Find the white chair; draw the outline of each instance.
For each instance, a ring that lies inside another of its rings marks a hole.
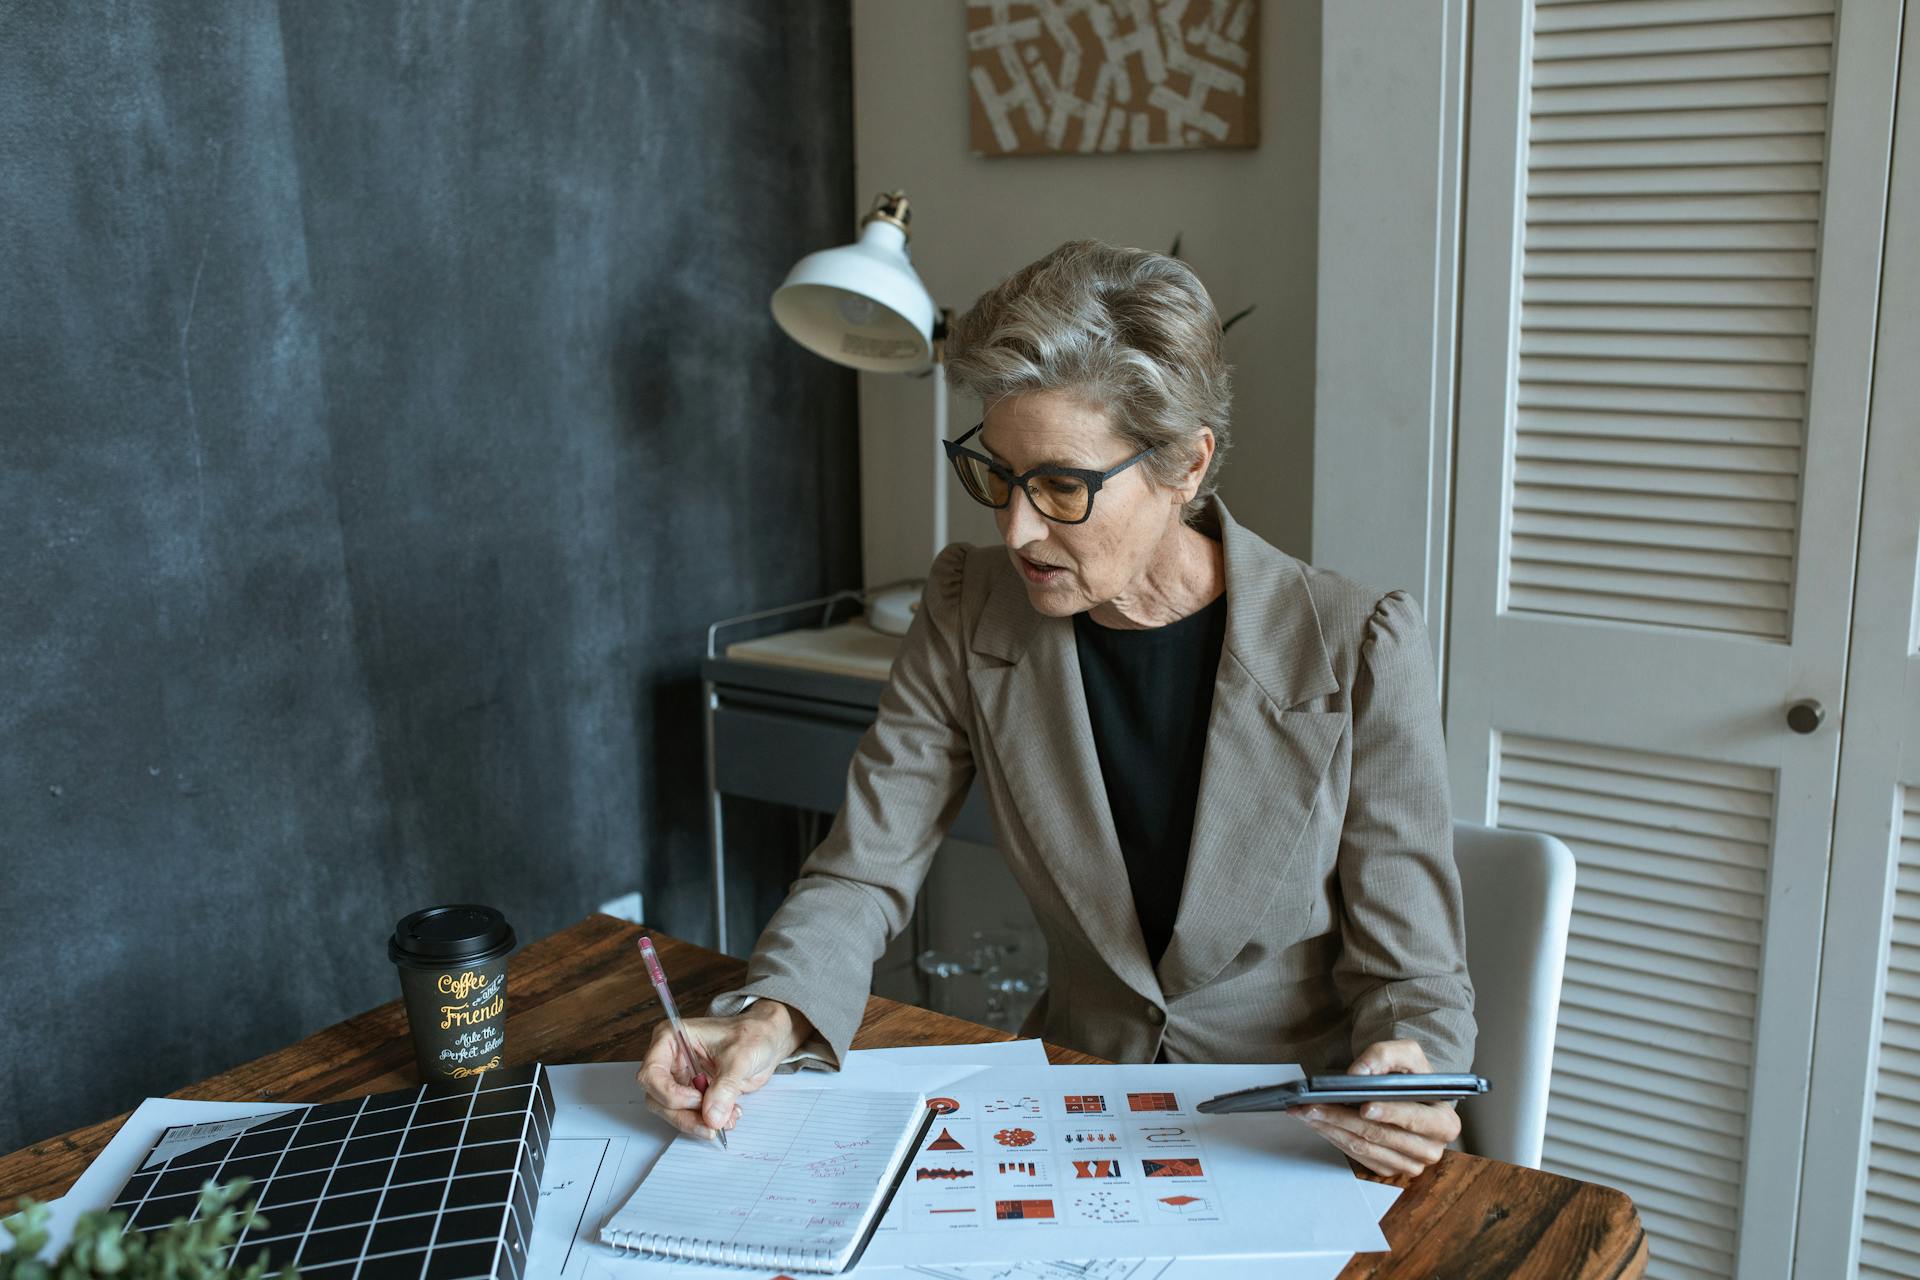
[[[1490,1094],[1461,1103],[1463,1148],[1476,1154],[1536,1169],[1541,1164],[1552,1057],[1575,881],[1574,856],[1562,841],[1546,834],[1455,823],[1454,848],[1463,892],[1468,963],[1474,990],[1478,1033],[1473,1069],[1491,1082]]]

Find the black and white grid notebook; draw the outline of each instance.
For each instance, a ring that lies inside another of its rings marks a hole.
[[[266,1115],[169,1129],[111,1207],[128,1215],[128,1231],[156,1231],[178,1217],[193,1218],[201,1183],[247,1177],[265,1226],[242,1233],[230,1255],[239,1264],[266,1252],[271,1276],[296,1266],[305,1280],[521,1280],[555,1108],[545,1068],[536,1064],[411,1089]]]
[[[729,1135],[729,1148],[678,1137],[647,1175],[636,1193],[600,1229],[601,1242],[655,1257],[814,1272],[840,1272],[856,1262],[934,1117],[922,1093],[796,1089],[755,1092],[741,1099],[741,1118]]]

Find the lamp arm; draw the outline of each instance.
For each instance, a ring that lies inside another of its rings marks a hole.
[[[948,540],[948,496],[947,467],[943,443],[948,436],[948,390],[944,360],[937,360],[933,367],[934,419],[934,461],[932,514],[934,559],[944,550]]]

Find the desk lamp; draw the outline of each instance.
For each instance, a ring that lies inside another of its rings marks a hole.
[[[911,264],[908,252],[910,207],[904,191],[881,194],[860,223],[858,239],[851,244],[814,252],[798,261],[771,298],[774,319],[791,338],[813,352],[841,365],[868,372],[918,374],[931,368],[934,392],[932,557],[944,549],[947,524],[946,460],[940,443],[947,436],[948,398],[943,355],[947,313],[938,309]],[[869,603],[869,623],[877,630],[898,636],[905,633],[922,588],[912,585],[879,593]]]

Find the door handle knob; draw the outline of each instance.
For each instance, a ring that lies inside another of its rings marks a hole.
[[[1794,732],[1802,734],[1811,734],[1824,722],[1825,712],[1823,705],[1816,699],[1803,699],[1792,704],[1787,710],[1786,717],[1788,725]]]

